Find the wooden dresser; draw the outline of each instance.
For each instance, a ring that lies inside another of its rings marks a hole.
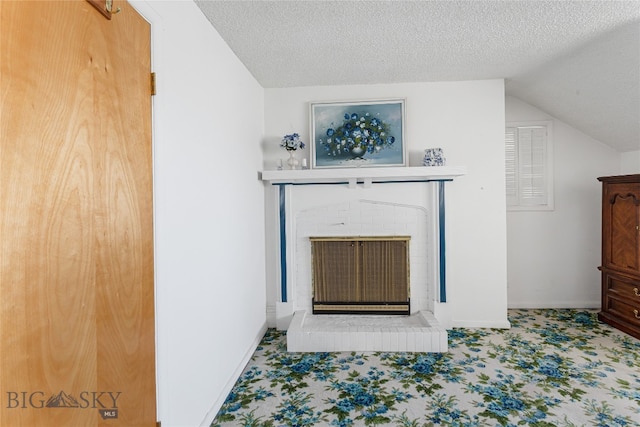
[[[602,275],[602,307],[598,315],[599,319],[635,337],[640,339],[640,174],[603,177],[597,179],[603,183],[602,200],[602,264],[599,268]]]

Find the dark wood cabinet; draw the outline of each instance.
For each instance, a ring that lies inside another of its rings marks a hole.
[[[602,275],[602,307],[598,315],[599,319],[635,337],[640,339],[640,174],[603,177],[597,179],[603,183],[602,198],[602,264],[599,268]]]

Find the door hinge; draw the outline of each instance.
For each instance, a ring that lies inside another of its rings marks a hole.
[[[156,423],[156,427],[161,427],[161,421],[157,421]]]
[[[156,95],[156,73],[154,72],[152,72],[150,76],[150,84],[151,94],[152,96]]]

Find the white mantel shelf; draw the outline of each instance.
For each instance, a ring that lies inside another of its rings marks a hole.
[[[276,185],[287,184],[299,185],[308,184],[355,183],[404,182],[447,181],[466,174],[466,168],[462,166],[421,166],[417,167],[397,167],[351,168],[314,169],[304,170],[267,170],[260,172],[260,179]]]

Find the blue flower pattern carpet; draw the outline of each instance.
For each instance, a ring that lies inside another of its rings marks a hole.
[[[454,329],[449,331],[449,353],[355,352],[311,353],[286,353],[286,334],[272,329],[268,331],[213,422],[212,427],[241,426],[271,427],[282,426],[370,426],[377,425],[407,427],[450,426],[640,426],[640,341],[599,322],[593,310],[508,310],[512,329]]]

